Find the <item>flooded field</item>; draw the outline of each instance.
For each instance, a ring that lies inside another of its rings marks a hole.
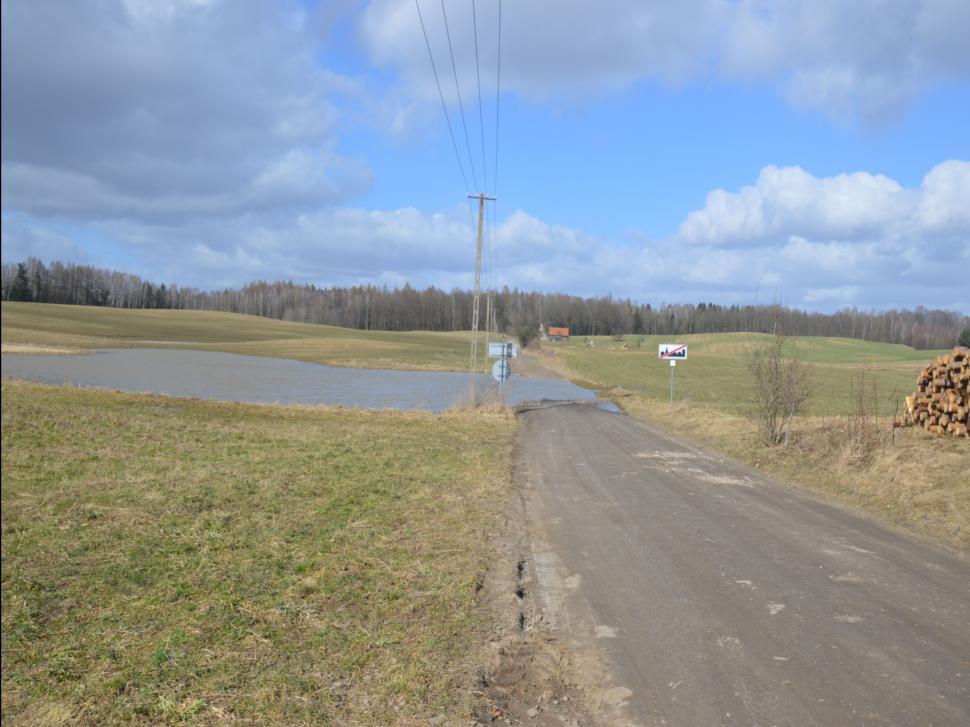
[[[112,349],[85,355],[2,355],[2,376],[45,383],[87,386],[135,392],[258,403],[313,404],[341,405],[360,408],[388,408],[442,411],[466,399],[470,386],[470,374],[454,372],[428,372],[334,367],[291,360],[202,351],[158,349]],[[515,377],[513,361],[513,377],[502,387],[503,400],[511,405],[524,401],[559,400],[596,400],[596,393],[565,381]],[[498,392],[498,384],[490,377],[481,373],[473,379],[479,391]]]

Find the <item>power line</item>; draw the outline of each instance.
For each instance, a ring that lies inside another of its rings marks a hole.
[[[497,192],[499,149],[499,132],[501,77],[501,42],[502,20],[502,0],[499,0],[498,5],[497,59],[495,135],[494,154],[493,195],[496,199],[490,211],[492,216],[489,232],[489,243],[492,271],[493,289],[496,293],[497,302],[498,262],[498,253],[497,248],[499,244],[497,222],[498,215],[497,208]],[[491,240],[493,233],[495,240]]]
[[[484,125],[479,55],[476,1],[472,0],[474,40],[476,67],[476,73],[478,93],[478,102],[480,121],[480,131],[483,177],[483,186],[486,192],[488,188],[486,156],[485,151],[485,130]]]
[[[459,107],[469,159],[473,180],[477,188],[477,177],[474,165],[463,107],[458,76],[453,52],[453,48],[446,13],[444,0],[441,0],[441,6],[454,76]]]
[[[493,196],[497,196],[498,167],[499,151],[499,120],[500,100],[501,78],[501,42],[502,20],[502,0],[498,1],[498,42],[497,65],[496,102],[495,145],[494,144],[495,155],[493,181]]]
[[[455,137],[450,120],[437,71],[428,37],[419,4],[419,0],[415,0],[415,4],[418,14],[427,49],[443,110],[453,147],[458,163],[464,186],[466,190],[466,194],[470,191]]]

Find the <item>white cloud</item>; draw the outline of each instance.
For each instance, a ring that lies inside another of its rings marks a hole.
[[[909,189],[890,179],[860,172],[819,179],[801,170],[764,169],[755,184],[735,193],[719,191],[708,196],[708,205],[685,218],[679,234],[658,241],[636,234],[627,246],[515,210],[493,230],[494,256],[486,254],[485,283],[585,295],[615,294],[651,303],[713,301],[721,303],[781,302],[828,310],[847,305],[881,308],[923,305],[970,311],[970,297],[965,260],[970,259],[969,163],[953,160],[932,168],[919,188]],[[470,288],[473,283],[475,227],[466,206],[438,214],[411,208],[391,210],[333,207],[293,216],[245,216],[224,221],[201,216],[172,226],[125,221],[91,224],[99,238],[115,240],[133,262],[132,270],[155,280],[207,288],[239,285],[254,279],[289,279],[323,285],[380,284]],[[15,225],[4,222],[4,255],[43,254],[45,239],[62,234],[23,214]]]
[[[133,221],[175,224],[187,218],[240,216],[246,212],[313,208],[342,201],[370,186],[370,172],[365,162],[341,155],[336,146],[340,99],[360,92],[359,84],[320,67],[316,60],[317,48],[302,7],[298,3],[252,2],[109,0],[94,5],[65,2],[3,3],[2,83],[4,207],[65,219],[129,219]]]
[[[970,36],[970,4],[962,0],[898,0],[894,2],[825,0],[808,3],[791,0],[691,0],[676,3],[610,0],[594,3],[565,3],[548,0],[524,0],[503,5],[502,52],[503,86],[528,97],[601,94],[648,78],[674,84],[709,75],[770,84],[796,106],[822,111],[839,122],[880,125],[900,114],[917,95],[941,79],[968,77],[970,58],[964,40]],[[372,0],[359,23],[362,42],[374,63],[397,69],[406,80],[432,98],[436,93],[429,70],[427,54],[413,0]],[[448,19],[461,78],[475,79],[471,4],[450,4]],[[495,3],[478,3],[480,54],[485,88],[494,89],[497,39]],[[439,4],[425,0],[422,7],[434,55],[443,79],[450,79],[450,61]],[[444,89],[451,96],[454,90],[449,80]]]
[[[860,172],[819,179],[798,167],[764,167],[755,184],[734,193],[719,189],[709,193],[702,209],[690,212],[679,228],[679,238],[691,245],[726,245],[739,246],[775,244],[792,236],[800,236],[815,240],[861,241],[906,239],[926,235],[966,235],[970,225],[970,162],[951,160],[935,166],[925,177],[919,189],[906,189],[889,177]]]

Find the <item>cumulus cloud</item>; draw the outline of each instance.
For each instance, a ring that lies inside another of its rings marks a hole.
[[[540,98],[555,94],[584,95],[622,88],[644,78],[674,84],[709,75],[771,84],[795,106],[822,111],[841,123],[882,124],[900,114],[917,95],[940,79],[966,78],[970,70],[964,39],[970,36],[970,5],[962,0],[899,0],[895,2],[823,0],[808,3],[791,0],[691,0],[675,3],[610,0],[594,3],[564,3],[550,0],[527,0],[503,5],[502,47],[503,85],[527,97]],[[371,0],[360,22],[360,37],[373,62],[395,69],[430,97],[436,92],[428,72],[428,58],[412,0]],[[471,6],[451,4],[449,21],[461,77],[475,79]],[[498,25],[494,3],[478,3],[481,58],[488,88],[494,87]],[[424,13],[435,56],[441,64],[450,64],[442,16],[437,3],[424,2]]]
[[[806,305],[834,305],[838,302],[865,305],[906,305],[951,306],[970,310],[970,291],[966,266],[943,263],[970,256],[970,162],[950,159],[931,168],[918,188],[906,188],[888,177],[861,172],[818,178],[799,168],[765,167],[754,184],[735,192],[715,190],[708,194],[704,208],[689,213],[681,224],[675,239],[702,261],[722,253],[730,260],[744,260],[749,275],[773,275],[778,288],[795,297],[790,302]],[[736,281],[745,277],[741,270],[728,279]]]
[[[708,193],[704,208],[689,213],[679,228],[679,238],[691,245],[732,245],[751,246],[773,244],[795,235],[817,240],[859,241],[908,239],[928,235],[935,237],[963,236],[963,244],[970,229],[970,161],[951,160],[935,166],[924,178],[919,189],[907,189],[888,177],[860,172],[819,179],[799,167],[764,167],[755,184],[733,193],[720,189]]]
[[[3,207],[54,217],[176,222],[186,218],[235,216],[247,211],[309,208],[344,200],[370,185],[370,171],[364,162],[342,156],[337,148],[338,98],[355,91],[355,82],[321,68],[315,59],[316,48],[301,5],[259,0],[252,2],[105,0],[94,5],[63,2],[3,3],[2,84]]]
[[[939,262],[970,259],[970,163],[954,160],[933,167],[918,188],[907,188],[892,179],[859,173],[819,179],[801,170],[764,169],[755,184],[738,192],[712,191],[705,207],[687,216],[676,235],[660,240],[638,235],[625,245],[535,217],[522,210],[513,211],[490,232],[493,254],[486,254],[486,283],[586,295],[614,294],[654,303],[710,300],[724,303],[781,302],[824,310],[850,305],[879,308],[924,305],[970,310],[966,266]],[[125,222],[100,223],[103,238],[119,240],[136,262],[133,269],[154,279],[204,287],[236,286],[257,278],[284,278],[323,285],[381,284],[471,288],[473,281],[475,227],[466,207],[439,214],[411,208],[393,210],[333,207],[280,219],[245,217],[227,222],[201,218],[176,227]],[[70,241],[23,214],[4,226],[4,253],[34,254]]]

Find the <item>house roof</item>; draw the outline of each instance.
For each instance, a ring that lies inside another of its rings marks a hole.
[[[558,336],[569,337],[569,327],[550,327],[548,330],[548,336]]]

